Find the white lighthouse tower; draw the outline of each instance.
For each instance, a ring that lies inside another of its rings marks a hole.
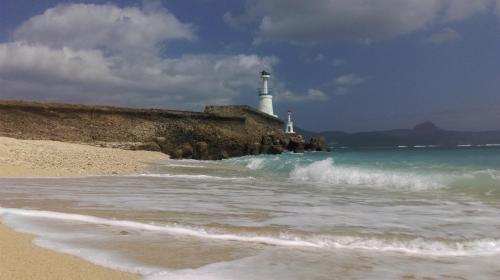
[[[268,81],[271,75],[267,72],[262,70],[261,74],[262,84],[262,88],[259,89],[259,98],[260,102],[259,106],[259,110],[270,115],[277,117],[278,116],[274,115],[272,101],[273,97],[269,89],[268,85]]]
[[[288,117],[287,121],[286,128],[285,132],[288,134],[292,134],[296,133],[294,131],[292,117],[291,119],[292,111],[290,110],[288,110]]]

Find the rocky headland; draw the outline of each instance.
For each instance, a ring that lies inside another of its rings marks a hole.
[[[322,151],[327,149],[324,138],[316,138],[306,142],[300,134],[285,134],[283,130],[283,121],[245,105],[207,106],[203,112],[194,112],[171,110],[119,108],[118,107],[47,103],[20,101],[0,101],[0,136],[29,140],[50,140],[132,150],[160,151],[175,159],[185,158],[189,159],[212,160],[248,155],[267,154],[278,154],[285,151],[302,152],[306,150]]]

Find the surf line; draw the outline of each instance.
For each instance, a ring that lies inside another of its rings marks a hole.
[[[236,241],[260,243],[270,245],[290,246],[313,247],[321,248],[322,246],[308,241],[279,239],[270,237],[248,236],[244,236],[232,234],[213,234],[201,229],[194,229],[165,225],[148,224],[133,221],[108,219],[78,214],[74,214],[39,210],[30,210],[10,208],[0,208],[0,216],[14,215],[32,218],[38,218],[74,222],[79,222],[88,224],[105,225],[115,227],[127,228],[148,231],[157,232],[175,235],[179,235],[227,241]]]
[[[103,225],[114,227],[134,229],[168,234],[225,241],[232,241],[258,243],[267,245],[293,247],[305,247],[323,249],[342,249],[395,252],[416,255],[449,256],[458,256],[495,255],[500,254],[500,248],[499,241],[490,239],[473,241],[457,244],[456,248],[440,242],[430,241],[430,248],[425,248],[422,243],[422,239],[404,241],[388,242],[383,240],[346,237],[331,238],[333,237],[323,238],[319,237],[312,240],[304,240],[296,236],[292,236],[281,238],[258,236],[248,236],[232,234],[222,234],[210,233],[203,229],[196,229],[167,225],[147,224],[133,221],[108,219],[85,215],[56,212],[51,211],[4,208],[0,208],[0,218],[10,215],[32,218],[47,219],[72,222],[79,222],[88,224]],[[418,245],[413,243],[417,241]]]

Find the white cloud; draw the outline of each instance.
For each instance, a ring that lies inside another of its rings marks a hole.
[[[225,19],[231,19],[231,25],[246,24],[253,21],[258,30],[256,40],[260,42],[268,40],[281,40],[294,43],[312,43],[322,41],[349,40],[365,43],[390,38],[420,30],[437,22],[442,22],[452,20],[461,20],[477,14],[493,10],[495,0],[372,0],[318,0],[314,1],[292,0],[276,0],[272,1],[260,0],[247,0],[245,12],[240,17],[227,12]]]
[[[127,55],[136,55],[140,52],[156,54],[161,44],[169,40],[180,39],[195,39],[191,25],[182,23],[172,14],[163,8],[153,9],[130,7],[132,8],[120,8],[110,4],[104,5],[82,4],[72,4],[70,5],[61,5],[48,9],[42,14],[31,18],[16,29],[13,36],[14,40],[42,44],[53,48],[68,47],[75,49],[100,49],[107,53]]]
[[[335,85],[338,86],[356,86],[361,84],[365,82],[365,78],[362,78],[354,74],[346,74],[348,75],[343,75],[336,78],[334,82]]]
[[[426,44],[430,44],[441,45],[443,44],[455,42],[461,39],[461,35],[458,32],[451,28],[445,28],[429,36],[422,39],[422,42]]]
[[[0,97],[5,98],[48,100],[54,101],[110,104],[139,107],[144,106],[192,109],[199,108],[208,103],[229,103],[244,90],[254,91],[260,69],[271,69],[279,61],[274,57],[265,57],[254,55],[219,55],[207,54],[185,55],[173,58],[159,56],[162,45],[172,40],[191,40],[196,37],[191,25],[180,22],[176,17],[163,8],[142,7],[122,8],[112,5],[96,5],[73,4],[58,6],[30,19],[15,30],[12,41],[0,44]]]
[[[303,102],[320,101],[324,101],[329,99],[329,97],[322,91],[315,89],[309,89],[306,94],[300,95],[288,90],[284,90],[280,91],[275,95],[276,101],[281,102]]]
[[[110,63],[106,61],[100,51],[92,50],[75,50],[71,48],[65,47],[56,50],[40,44],[35,45],[19,42],[10,43],[0,44],[0,78],[12,80],[20,80],[36,78],[41,83],[49,83],[53,82],[62,83],[71,83],[78,81],[85,83],[100,84],[117,84],[121,81],[110,74]]]
[[[330,84],[330,85],[334,87],[335,93],[341,95],[347,94],[354,88],[359,86],[363,84],[367,81],[367,78],[358,76],[359,75],[354,74],[350,73],[352,74],[348,74],[340,76],[333,80]]]
[[[107,58],[99,50],[75,50],[71,48],[52,49],[46,46],[15,42],[0,45],[0,85],[3,89],[2,95],[19,98],[28,98],[115,104],[131,106],[151,106],[197,108],[207,103],[227,103],[239,95],[240,90],[254,88],[256,81],[255,77],[262,68],[270,69],[277,60],[272,57],[259,57],[255,55],[218,56],[214,55],[187,55],[173,59],[162,59],[141,64],[131,64],[127,62],[116,62],[117,57]]]

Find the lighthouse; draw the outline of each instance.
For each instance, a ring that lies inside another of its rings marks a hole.
[[[291,117],[292,113],[292,111],[290,110],[288,110],[288,117],[287,121],[286,128],[285,132],[288,134],[293,134],[295,133],[293,127],[293,122]]]
[[[278,116],[274,115],[272,101],[273,97],[269,89],[268,85],[268,81],[271,75],[267,72],[262,70],[261,75],[262,82],[262,86],[259,90],[259,98],[260,102],[259,106],[259,110],[270,115],[277,117]]]

